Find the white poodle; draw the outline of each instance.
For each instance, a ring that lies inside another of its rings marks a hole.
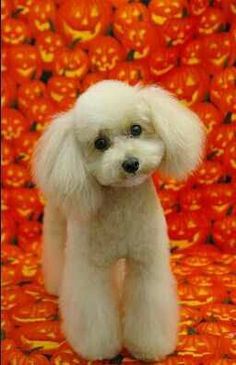
[[[201,158],[204,135],[202,125],[197,116],[185,107],[167,92],[158,87],[132,87],[122,82],[109,80],[97,83],[81,95],[72,109],[56,117],[39,142],[34,155],[34,172],[36,181],[48,200],[45,212],[43,254],[43,268],[47,290],[54,294],[59,294],[64,334],[75,350],[87,359],[103,359],[112,358],[120,352],[123,345],[136,358],[149,361],[163,358],[175,349],[177,337],[178,317],[178,303],[175,282],[170,269],[167,229],[162,209],[151,180],[151,174],[156,170],[177,178],[183,178],[195,168]],[[125,259],[127,270],[119,296],[113,278],[114,266],[119,259]]]

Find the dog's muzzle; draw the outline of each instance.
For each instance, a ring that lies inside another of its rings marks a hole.
[[[137,158],[133,157],[130,157],[125,160],[124,161],[122,164],[122,168],[123,168],[125,172],[130,173],[135,173],[139,168],[139,160]]]

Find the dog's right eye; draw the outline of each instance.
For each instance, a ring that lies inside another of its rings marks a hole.
[[[96,149],[102,151],[104,151],[109,148],[110,144],[110,143],[109,139],[104,137],[99,137],[101,138],[97,138],[94,143]]]

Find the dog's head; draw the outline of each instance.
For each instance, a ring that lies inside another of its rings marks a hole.
[[[166,174],[176,178],[183,178],[195,168],[201,159],[204,136],[202,125],[197,116],[185,107],[167,92],[158,87],[132,87],[122,82],[109,80],[100,82],[88,89],[77,101],[74,107],[69,111],[56,117],[40,140],[35,152],[34,161],[34,168],[36,180],[39,186],[45,193],[59,202],[63,201],[70,205],[76,203],[81,204],[89,210],[95,210],[100,201],[99,186],[106,186],[127,187],[140,184],[157,169]]]

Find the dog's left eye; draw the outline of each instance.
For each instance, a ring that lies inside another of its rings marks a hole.
[[[131,135],[135,137],[141,135],[142,131],[142,127],[140,125],[136,124],[135,124],[131,126],[130,131]]]
[[[108,147],[109,149],[110,143],[109,139],[104,137],[99,137],[101,138],[97,138],[94,143],[96,149],[98,150],[105,151]]]

